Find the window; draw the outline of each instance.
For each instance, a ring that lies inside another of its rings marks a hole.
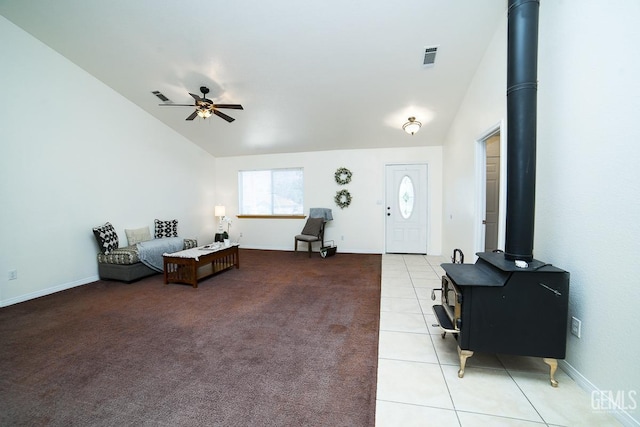
[[[403,218],[408,219],[413,212],[414,206],[414,188],[413,183],[410,177],[405,175],[402,179],[399,186],[398,195],[399,209]]]
[[[290,169],[256,170],[252,171],[240,171],[238,176],[239,182],[239,215],[303,215],[303,202],[304,184],[302,168],[292,168]]]

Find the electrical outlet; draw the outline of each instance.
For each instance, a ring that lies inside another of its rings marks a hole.
[[[571,321],[571,333],[575,336],[579,338],[581,338],[581,321],[577,318],[572,316]]]
[[[10,270],[8,273],[8,279],[11,280],[16,280],[17,278],[17,270]]]
[[[342,242],[344,239],[344,235],[342,235],[341,238]]]
[[[243,233],[241,231],[239,234],[239,237],[243,237]]]

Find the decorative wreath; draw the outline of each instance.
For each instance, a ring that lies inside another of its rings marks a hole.
[[[343,185],[347,184],[352,181],[351,180],[352,176],[352,172],[346,168],[342,167],[336,170],[335,175],[335,180],[338,184]]]
[[[337,205],[338,206],[342,209],[349,206],[352,200],[352,196],[351,195],[347,189],[342,189],[344,190],[337,191],[334,200]]]

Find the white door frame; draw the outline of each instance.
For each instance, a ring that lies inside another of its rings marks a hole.
[[[499,199],[498,238],[498,247],[504,250],[506,229],[506,174],[507,142],[506,127],[503,119],[499,122],[492,126],[483,133],[475,140],[476,184],[476,199],[475,226],[474,253],[479,252],[484,252],[485,236],[485,228],[482,222],[486,214],[486,145],[485,141],[489,138],[499,133],[500,135],[500,170]]]

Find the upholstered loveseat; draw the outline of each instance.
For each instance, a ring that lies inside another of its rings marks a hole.
[[[127,282],[132,282],[162,272],[162,267],[157,260],[153,260],[147,254],[150,247],[158,254],[197,247],[197,239],[178,239],[177,234],[177,220],[163,221],[155,219],[155,235],[152,237],[148,226],[136,229],[125,229],[128,245],[120,247],[118,235],[113,226],[108,222],[101,226],[93,228],[93,232],[100,249],[97,256],[99,277],[103,280],[117,280]]]

